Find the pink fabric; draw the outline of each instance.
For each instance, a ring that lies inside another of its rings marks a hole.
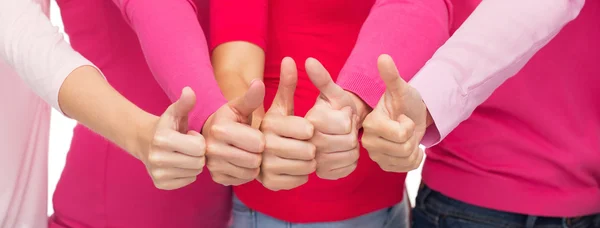
[[[369,16],[363,25],[354,48],[338,77],[337,82],[343,88],[356,94],[371,107],[375,107],[385,90],[385,86],[379,75],[377,64],[378,55],[388,54],[394,59],[400,74],[407,81],[411,79],[435,52],[449,37],[449,23],[450,15],[447,11],[453,6],[446,0],[428,0],[416,1],[394,0],[378,0],[373,7]]]
[[[440,143],[429,150],[423,173],[424,182],[433,189],[458,200],[484,207],[505,211],[543,216],[569,217],[600,213],[600,65],[600,1],[587,1],[577,18],[558,31],[578,14],[584,1],[521,1],[515,0],[483,1],[475,13],[465,20],[479,2],[475,0],[454,0],[455,28],[465,21],[452,37],[412,82],[419,88],[434,117],[442,136],[474,109],[472,115],[455,129]],[[536,54],[533,54],[558,33],[556,37]],[[504,82],[508,77],[517,72],[514,77]]]
[[[48,19],[49,4],[47,0],[0,0],[0,105],[2,109],[0,115],[0,227],[27,227],[43,228],[47,226],[48,146],[50,122],[50,109],[49,104],[58,109],[58,92],[64,80],[75,68],[92,64],[74,51]]]
[[[577,216],[600,212],[600,104],[598,100],[600,88],[599,50],[600,30],[600,1],[588,1],[579,19],[568,26],[522,70],[520,69],[569,22],[579,14],[585,0],[562,0],[558,1],[536,0],[484,0],[474,13],[470,15],[480,0],[452,0],[453,35],[434,55],[410,82],[422,95],[435,122],[428,130],[423,142],[427,146],[432,146],[448,135],[440,145],[429,150],[424,172],[424,180],[432,188],[457,199],[481,206],[507,211],[550,216]],[[401,48],[387,48],[402,41],[398,36],[386,34],[377,36],[363,50],[355,49],[338,80],[339,84],[360,96],[372,106],[379,99],[384,88],[377,75],[374,56],[385,52],[394,56],[409,55],[414,52]],[[363,27],[363,31],[377,28],[381,31],[395,31],[398,27],[392,16],[380,14],[383,19],[378,23]],[[400,70],[402,76],[409,78],[411,73]],[[362,80],[350,79],[354,75],[361,75]],[[518,72],[517,78],[503,83]],[[401,67],[404,62],[395,62]]]
[[[198,96],[198,103],[190,120],[193,129],[199,130],[208,115],[225,102],[214,80],[208,57],[208,49],[192,2],[175,0],[166,2],[157,0],[123,1],[116,5],[112,1],[96,0],[59,1],[66,31],[69,35],[72,46],[97,65],[103,72],[110,83],[127,98],[143,109],[154,114],[161,114],[172,101],[168,99],[177,97],[184,86],[190,85]],[[182,227],[227,227],[231,210],[231,189],[212,182],[207,170],[201,174],[196,182],[184,188],[172,191],[165,191],[155,188],[143,164],[109,142],[80,125],[75,128],[73,141],[67,159],[66,165],[53,198],[55,213],[51,221],[51,227],[142,227],[147,228]]]

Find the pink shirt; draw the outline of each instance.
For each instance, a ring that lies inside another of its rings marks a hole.
[[[190,86],[197,94],[197,104],[189,120],[192,129],[200,131],[205,119],[226,102],[216,83],[209,60],[207,44],[197,15],[207,15],[205,1],[194,2],[185,0],[128,0],[118,1],[94,0],[58,1],[66,30],[69,35],[72,46],[100,68],[112,86],[128,99],[146,111],[159,115],[179,96],[184,86]],[[213,182],[207,169],[197,177],[197,181],[186,187],[171,191],[158,190],[153,184],[143,164],[121,149],[79,124],[75,129],[72,143],[63,172],[53,197],[54,213],[50,227],[134,227],[154,228],[175,227],[180,228],[227,227],[231,212],[231,189]]]
[[[48,1],[40,0],[0,0],[0,106],[2,110],[0,116],[0,227],[13,228],[42,228],[47,226],[47,164],[50,117],[50,105],[58,109],[58,92],[63,81],[69,73],[78,67],[92,64],[71,48],[63,39],[57,28],[52,26],[47,16],[49,9]]]
[[[430,187],[454,198],[477,205],[500,210],[545,216],[577,216],[600,212],[600,101],[600,69],[598,65],[600,58],[600,1],[588,1],[579,18],[568,26],[522,70],[523,66],[569,22],[577,17],[585,0],[528,0],[487,0],[479,4],[480,0],[452,0],[452,36],[432,57],[410,82],[421,94],[435,122],[428,130],[423,142],[428,147],[444,139],[439,145],[430,149],[423,173],[424,180]],[[398,57],[408,53],[401,47],[404,34],[399,32],[382,35],[380,31],[394,31],[397,22],[391,17],[377,26],[363,27],[363,31],[373,31],[365,39],[375,40],[370,44],[358,45],[338,80],[339,84],[360,96],[371,106],[375,105],[385,88],[378,76],[375,57],[384,52]],[[403,77],[410,78],[412,74],[400,72]],[[518,72],[518,76],[503,83]],[[356,80],[354,75],[360,75],[362,79]]]

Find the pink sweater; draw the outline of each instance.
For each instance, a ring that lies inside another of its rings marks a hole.
[[[215,81],[210,64],[206,42],[197,16],[194,2],[183,0],[170,0],[167,4],[160,0],[127,0],[115,2],[102,0],[83,0],[79,1],[59,1],[66,31],[69,35],[72,46],[101,69],[110,83],[127,98],[143,109],[154,114],[161,114],[174,98],[178,97],[183,86],[191,86],[198,96],[197,104],[190,118],[191,129],[200,130],[207,117],[225,102]],[[75,129],[72,143],[64,170],[53,197],[55,213],[49,227],[135,227],[153,228],[176,227],[181,228],[216,227],[226,227],[231,212],[231,189],[212,182],[208,171],[203,172],[192,185],[173,191],[165,191],[155,188],[143,164],[119,148],[79,124]]]
[[[410,82],[422,95],[435,122],[428,130],[423,142],[428,147],[445,140],[429,150],[423,173],[424,181],[432,188],[454,198],[476,205],[506,211],[537,215],[556,216],[578,216],[600,212],[600,84],[600,24],[600,1],[587,1],[579,18],[573,22],[523,68],[525,64],[567,24],[579,14],[585,0],[491,0],[483,1],[471,16],[466,20],[480,0],[452,0],[453,6],[451,27],[454,34],[434,55]],[[403,32],[395,30],[399,17],[379,18],[378,26],[364,27],[358,40],[367,39],[372,42],[359,42],[338,79],[338,84],[354,92],[371,105],[375,104],[385,88],[377,75],[376,56],[382,53],[388,53],[397,60],[407,52],[402,48]],[[404,77],[410,77],[410,72],[401,72]],[[516,78],[506,81],[518,72]]]

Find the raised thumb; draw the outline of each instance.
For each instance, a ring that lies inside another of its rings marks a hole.
[[[230,101],[228,104],[234,111],[243,117],[249,117],[252,113],[256,109],[261,106],[264,100],[265,92],[265,87],[264,83],[260,80],[253,80],[250,84],[249,88],[243,96]]]
[[[183,88],[183,89],[179,99],[172,104],[168,107],[165,113],[166,113],[175,117],[186,117],[190,111],[194,108],[196,101],[196,96],[194,92],[191,88],[187,87]]]
[[[356,113],[356,108],[354,103],[343,88],[342,88],[333,81],[330,75],[323,65],[317,60],[313,58],[308,58],[305,63],[305,68],[308,76],[311,81],[320,92],[320,96],[330,103],[334,109],[340,109],[347,106],[352,108],[353,112]]]
[[[273,104],[280,108],[283,113],[281,114],[289,115],[293,115],[294,103],[294,94],[297,84],[297,68],[295,63],[293,59],[289,57],[284,57],[281,64],[280,79],[277,92]]]
[[[386,86],[386,91],[394,98],[401,96],[405,91],[405,89],[409,86],[407,82],[402,79],[392,58],[388,54],[384,54],[379,56],[378,61],[378,68],[380,76],[384,82]]]

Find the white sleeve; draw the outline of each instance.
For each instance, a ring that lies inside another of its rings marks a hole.
[[[86,65],[94,65],[78,53],[64,40],[63,35],[51,23],[49,19],[42,10],[41,5],[31,0],[0,0],[0,57],[13,67],[20,76],[32,89],[39,96],[59,111],[58,94],[61,86],[66,77],[77,68]]]

